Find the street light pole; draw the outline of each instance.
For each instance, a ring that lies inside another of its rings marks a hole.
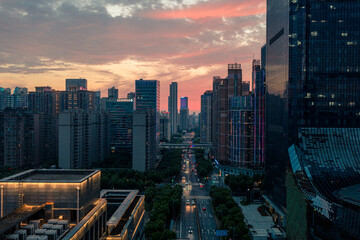
[[[77,187],[77,225],[79,223],[79,219],[80,215],[79,217],[80,213],[79,211],[80,205],[79,201],[80,199],[80,189],[81,188]]]

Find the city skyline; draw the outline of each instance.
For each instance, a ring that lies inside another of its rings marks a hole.
[[[187,0],[183,1],[140,1],[120,2],[116,5],[106,1],[79,1],[75,3],[65,0],[55,4],[47,1],[23,1],[17,2],[7,1],[0,3],[0,18],[3,25],[0,29],[0,79],[9,87],[27,87],[31,92],[37,86],[50,86],[54,89],[64,90],[64,78],[88,78],[88,89],[94,91],[101,90],[103,96],[107,96],[107,90],[113,86],[119,89],[119,97],[125,97],[128,92],[134,91],[134,79],[158,79],[161,83],[161,109],[166,110],[170,82],[175,81],[179,83],[179,96],[185,95],[189,97],[189,110],[200,112],[200,95],[211,87],[213,75],[227,76],[224,67],[227,63],[237,62],[242,64],[244,71],[244,81],[251,80],[251,59],[260,57],[259,49],[265,43],[265,1],[236,1],[232,0],[220,1]],[[198,88],[192,88],[195,82]]]

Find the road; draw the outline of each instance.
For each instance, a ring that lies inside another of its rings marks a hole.
[[[182,203],[182,211],[180,224],[179,229],[178,237],[184,239],[188,238],[189,239],[219,240],[219,238],[215,236],[215,232],[217,228],[216,224],[210,203],[210,199],[208,191],[204,188],[200,188],[200,184],[199,183],[195,165],[195,153],[184,154],[183,165],[186,165],[182,172],[182,184],[185,184],[184,191],[184,195]],[[191,203],[193,199],[195,201],[195,205]],[[191,204],[187,204],[187,200],[189,200]],[[192,233],[188,232],[191,228]]]

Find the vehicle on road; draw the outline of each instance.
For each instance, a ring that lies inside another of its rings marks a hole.
[[[192,205],[195,205],[195,201],[193,199],[191,202]]]
[[[192,227],[189,227],[188,232],[190,235],[191,233],[192,235],[193,231]]]
[[[185,183],[186,181],[186,179],[184,175],[182,178],[182,183]]]
[[[205,211],[206,209],[206,207],[203,207],[202,210]]]
[[[190,205],[190,200],[186,200],[186,205]]]

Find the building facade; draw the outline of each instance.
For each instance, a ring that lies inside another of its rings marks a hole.
[[[108,99],[111,100],[115,100],[115,102],[118,98],[118,89],[115,88],[115,87],[111,87],[113,88],[108,89]]]
[[[95,111],[95,112],[78,109],[79,110],[70,110],[59,113],[59,167],[66,169],[76,169],[89,168],[96,162],[102,162],[108,155],[110,150],[109,133],[109,117],[107,113]]]
[[[32,166],[38,166],[47,160],[56,160],[56,125],[51,116],[23,109],[18,108],[16,109],[7,109],[0,112],[0,121],[1,125],[0,130],[0,134],[1,138],[0,143],[0,164],[3,166],[15,167]]]
[[[212,115],[212,110],[211,106],[212,100],[212,91],[210,90],[206,90],[202,96],[201,94],[201,104],[200,125],[200,141],[203,142],[211,142],[211,135]]]
[[[285,178],[285,173],[289,166],[289,159],[286,151],[290,145],[296,143],[298,134],[298,129],[304,127],[358,127],[360,123],[360,118],[358,114],[360,107],[358,90],[360,85],[359,76],[359,58],[360,38],[358,25],[354,23],[359,21],[360,2],[356,1],[305,1],[267,0],[267,34],[266,57],[266,87],[267,91],[266,102],[266,160],[268,179],[266,188],[268,194],[276,204],[285,207],[286,203]]]
[[[149,150],[144,149],[143,151],[147,152],[145,162],[149,164],[146,165],[146,169],[150,169],[154,168],[157,164],[158,160],[157,160],[159,151],[160,135],[160,82],[156,80],[145,80],[141,79],[135,81],[135,93],[136,99],[135,108],[137,113],[143,113],[147,116],[141,116],[146,119],[140,124],[146,124],[146,139],[145,143],[149,146],[145,147]],[[140,147],[144,147],[142,140],[138,144],[134,128],[133,139],[133,151]],[[133,164],[138,161],[134,161],[134,157],[137,158],[137,155],[133,155]],[[138,125],[134,123],[134,127]],[[135,113],[134,115],[134,121],[135,119]]]
[[[249,96],[238,96],[230,98],[229,107],[229,123],[228,150],[229,156],[228,154],[229,165],[233,167],[253,169],[257,167],[254,161],[254,105],[253,98],[250,94]]]
[[[170,94],[168,100],[168,110],[170,114],[170,118],[171,134],[173,134],[177,133],[178,129],[178,83],[176,82],[172,82],[170,85]]]
[[[116,100],[110,100],[106,101],[106,110],[109,114],[110,126],[109,131],[110,129],[110,140],[111,150],[114,151],[125,150],[132,151],[132,144],[133,140],[132,125],[134,109],[134,103],[132,99],[118,99]]]

